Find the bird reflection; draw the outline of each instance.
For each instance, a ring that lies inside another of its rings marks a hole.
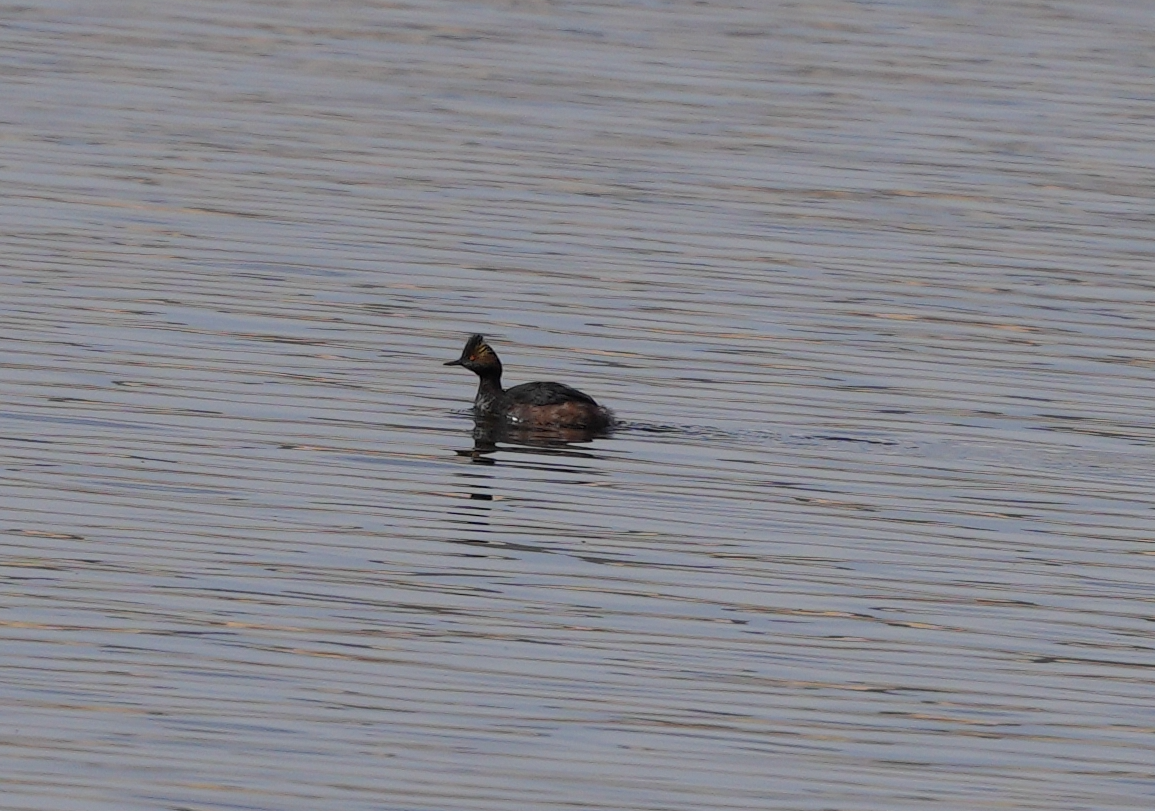
[[[491,455],[500,448],[508,451],[583,458],[595,458],[593,454],[574,447],[578,443],[587,443],[610,434],[612,429],[603,428],[599,429],[564,426],[520,426],[497,420],[476,419],[473,431],[473,449],[456,451],[457,455],[469,457],[474,463],[492,465],[497,463]]]
[[[454,451],[458,456],[466,458],[474,465],[498,467],[500,453],[500,465],[564,475],[576,484],[594,484],[599,478],[598,473],[583,461],[601,458],[598,453],[579,445],[610,434],[611,430],[553,426],[516,426],[502,420],[475,419],[472,448]],[[467,534],[455,541],[467,545],[503,549],[546,550],[504,537],[496,538],[491,523],[497,503],[507,501],[501,510],[507,519],[518,515],[517,502],[509,502],[510,494],[500,494],[505,489],[517,490],[516,479],[512,480],[494,470],[481,470],[474,467],[461,467],[455,474],[460,480],[462,500],[455,499],[449,509],[450,519],[456,526],[467,529]]]

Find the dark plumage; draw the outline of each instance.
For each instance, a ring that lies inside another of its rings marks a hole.
[[[503,420],[515,425],[560,426],[600,430],[608,427],[612,422],[612,414],[589,396],[569,386],[554,382],[539,382],[522,384],[506,390],[501,386],[502,364],[497,355],[480,334],[474,334],[466,343],[460,358],[444,365],[461,365],[479,376],[479,385],[474,404],[474,414],[479,418]]]
[[[520,404],[536,406],[555,405],[570,402],[578,402],[590,405],[597,406],[596,400],[582,392],[564,384],[553,382],[535,382],[518,385],[504,391],[504,395],[511,404]]]

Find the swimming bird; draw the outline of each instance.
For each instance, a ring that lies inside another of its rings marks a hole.
[[[613,425],[613,414],[588,395],[567,385],[554,382],[534,382],[503,389],[501,381],[503,368],[499,357],[480,334],[474,334],[468,339],[459,358],[443,364],[447,366],[461,366],[479,375],[479,384],[473,407],[475,418],[489,420],[499,420],[515,426],[581,428],[593,431],[599,431]]]

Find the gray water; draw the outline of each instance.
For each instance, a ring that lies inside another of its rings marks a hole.
[[[1030,2],[356,2],[113,2],[8,4],[0,15],[1,359],[0,804],[6,811],[640,809],[1149,809],[1155,806],[1152,494],[1155,482],[1152,190],[1155,186],[1155,15],[1146,1]],[[445,366],[472,331],[485,332],[505,362],[507,382],[562,379],[614,408],[623,424],[613,436],[563,446],[473,445],[470,374]]]

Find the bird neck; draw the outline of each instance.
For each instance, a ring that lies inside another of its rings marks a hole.
[[[502,397],[504,392],[501,382],[502,370],[500,366],[479,371],[479,384],[475,401],[475,408],[485,408]]]

